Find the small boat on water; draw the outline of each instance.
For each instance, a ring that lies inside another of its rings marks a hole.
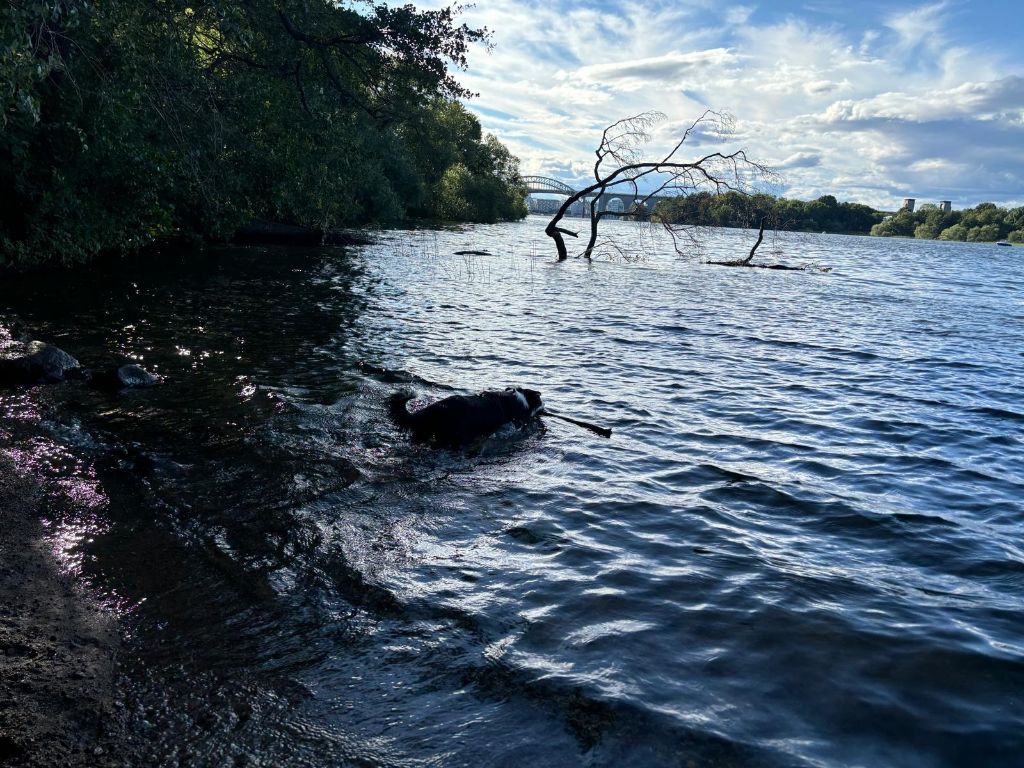
[[[995,244],[998,246],[1013,246],[1011,245],[1013,244],[1008,241],[997,241]]]

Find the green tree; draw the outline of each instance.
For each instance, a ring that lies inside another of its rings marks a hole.
[[[1004,224],[1011,230],[1024,229],[1024,206],[1012,209],[1007,212],[1004,218]]]
[[[839,203],[834,196],[826,195],[811,202],[775,197],[765,194],[745,195],[730,191],[717,194],[704,191],[660,202],[654,214],[659,220],[676,224],[688,224],[736,227],[748,227],[756,225],[766,216],[770,225],[780,229],[799,231],[819,231],[868,234],[872,226],[882,221],[882,215],[868,206],[854,203]]]
[[[915,236],[916,221],[913,213],[905,209],[873,226],[871,230],[871,235],[889,237],[893,236],[910,237]]]
[[[1000,226],[996,222],[970,228],[967,233],[967,240],[973,242],[994,242],[1000,239]]]
[[[841,204],[842,216],[842,231],[849,233],[868,233],[873,225],[881,220],[883,215],[868,206],[862,204],[845,202]]]
[[[939,235],[939,240],[956,241],[967,241],[968,229],[964,224],[957,224],[943,230]]]
[[[468,95],[451,74],[464,66],[467,47],[484,39],[484,32],[456,23],[454,8],[420,11],[411,6],[351,5],[325,0],[104,0],[10,0],[0,12],[0,75],[4,84],[0,164],[0,262],[78,261],[104,250],[132,250],[158,237],[223,238],[255,216],[320,227],[393,220],[421,211],[447,169],[458,162],[467,167],[479,186],[506,204],[475,206],[490,219],[521,215],[510,156],[503,157],[457,100]]]
[[[963,212],[961,222],[969,228],[980,227],[991,224],[998,224],[1002,222],[1004,211],[991,202],[985,202]]]

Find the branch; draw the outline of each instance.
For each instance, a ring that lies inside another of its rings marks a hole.
[[[301,104],[305,113],[311,117],[315,117],[308,103],[301,75],[301,60],[295,62],[294,77]]]
[[[714,261],[706,262],[709,264],[727,266],[751,266],[750,263],[754,256],[763,239],[765,223],[768,217],[764,215],[761,219],[758,237],[746,258],[727,261]],[[776,265],[774,268],[783,268]]]
[[[767,216],[762,216],[760,223],[758,238],[757,239],[743,263],[748,265],[753,258],[757,249],[760,245],[762,243]]]
[[[378,39],[380,35],[341,35],[330,38],[319,38],[304,32],[297,27],[289,16],[282,10],[278,10],[277,14],[287,33],[294,39],[316,48],[331,48],[342,45],[356,45],[374,42]]]

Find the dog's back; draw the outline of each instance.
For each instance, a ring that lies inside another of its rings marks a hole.
[[[510,388],[503,391],[486,391],[473,396],[457,395],[447,397],[412,413],[408,411],[407,404],[414,396],[406,392],[393,396],[390,401],[391,413],[396,422],[412,431],[417,439],[428,440],[447,446],[465,445],[491,434],[506,424],[517,422],[524,423],[543,408],[539,393],[533,390],[515,389]]]

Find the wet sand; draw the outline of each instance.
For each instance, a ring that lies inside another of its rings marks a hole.
[[[0,452],[0,766],[119,766],[125,763],[118,747],[123,729],[115,688],[115,668],[119,637],[115,619],[101,609],[71,577],[60,573],[41,524],[42,491],[29,479],[18,476]]]

